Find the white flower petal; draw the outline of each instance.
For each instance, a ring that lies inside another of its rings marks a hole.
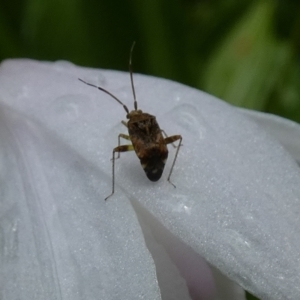
[[[125,118],[125,113],[120,105],[107,95],[78,81],[77,77],[101,86],[110,91],[132,108],[132,96],[128,74],[110,71],[81,69],[63,62],[53,64],[16,60],[3,63],[0,70],[0,88],[3,102],[41,125],[43,134],[49,130],[55,139],[67,144],[73,155],[60,154],[56,161],[63,165],[70,165],[70,175],[66,178],[55,177],[53,172],[51,179],[59,182],[58,189],[64,197],[58,197],[61,203],[67,195],[62,192],[66,180],[70,188],[70,181],[75,176],[75,186],[81,191],[73,212],[83,214],[81,223],[77,217],[72,224],[75,228],[83,227],[83,235],[87,238],[81,243],[90,245],[91,252],[93,243],[103,230],[110,232],[109,244],[113,243],[113,234],[120,237],[120,243],[128,252],[117,261],[127,258],[130,272],[138,272],[130,259],[136,260],[138,256],[148,261],[146,279],[151,281],[153,274],[139,234],[130,235],[140,240],[138,247],[143,254],[132,251],[134,247],[133,238],[126,245],[127,226],[137,233],[139,229],[126,198],[130,200],[140,219],[137,206],[141,204],[145,212],[159,222],[185,246],[190,248],[251,292],[264,299],[296,299],[299,294],[300,273],[299,254],[300,250],[299,225],[300,201],[299,168],[294,160],[274,138],[274,140],[235,108],[204,93],[170,81],[138,75],[134,77],[139,106],[143,111],[156,115],[159,123],[168,135],[179,134],[183,135],[183,145],[179,153],[171,180],[178,188],[173,188],[166,180],[175,152],[171,145],[166,169],[160,181],[156,183],[148,181],[134,153],[122,153],[116,164],[116,192],[106,203],[102,200],[111,192],[111,151],[117,144],[117,137],[120,132],[126,133],[126,129],[120,124],[120,120]],[[43,147],[36,149],[37,155],[46,150],[50,171],[55,144],[52,138]],[[76,169],[72,168],[77,156],[89,162]],[[95,214],[89,234],[86,222],[93,213]],[[96,260],[94,265],[98,267],[102,264],[92,255],[87,262]],[[75,236],[72,228],[60,234]],[[50,239],[58,248],[57,239],[61,239],[59,235]],[[157,291],[155,279],[148,290]],[[39,186],[40,179],[37,174],[32,180]],[[83,193],[90,194],[86,205],[81,198],[87,199]],[[77,194],[68,188],[65,193]],[[71,210],[69,218],[74,218]],[[68,203],[59,205],[64,208]],[[168,247],[168,240],[163,247]],[[148,226],[153,231],[153,225]],[[62,152],[66,153],[64,146]]]
[[[244,109],[241,109],[242,113],[248,116],[252,119],[258,124],[263,127],[263,129],[269,133],[277,139],[286,149],[297,161],[299,164],[300,160],[300,127],[298,123],[285,119],[281,117],[270,114]]]
[[[54,133],[44,128],[42,124],[27,118],[0,104],[0,154],[1,176],[0,220],[0,272],[1,300],[18,299],[75,299],[161,299],[153,262],[145,245],[143,237],[133,209],[120,194],[120,203],[103,201],[102,186],[107,184],[100,170],[67,145]]]

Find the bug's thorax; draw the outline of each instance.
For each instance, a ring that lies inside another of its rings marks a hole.
[[[127,123],[129,134],[134,145],[135,140],[137,139],[144,142],[146,146],[149,144],[149,146],[157,146],[163,143],[164,145],[164,139],[162,135],[161,130],[156,120],[156,117],[147,113],[144,113],[140,110],[133,110],[127,115],[128,121]]]

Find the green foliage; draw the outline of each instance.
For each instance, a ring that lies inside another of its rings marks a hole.
[[[249,300],[259,300],[259,299],[247,292],[246,293],[246,299]]]
[[[0,59],[15,57],[26,57],[43,60],[69,60],[76,64],[94,67],[127,70],[129,49],[134,40],[138,43],[134,53],[134,69],[139,72],[172,79],[207,91],[235,105],[275,113],[295,120],[300,121],[300,2],[293,0],[226,0],[142,0],[115,1],[93,0],[16,0],[0,2]]]
[[[289,46],[286,42],[277,41],[272,32],[272,16],[274,8],[272,3],[266,1],[262,1],[254,4],[240,20],[235,25],[225,39],[215,51],[208,63],[203,76],[204,89],[213,94],[226,99],[233,104],[254,109],[260,110],[264,109],[268,95],[274,89],[281,78],[282,72],[289,57]]]
[[[259,300],[259,299],[252,295],[248,293],[246,295],[246,299],[249,300]]]

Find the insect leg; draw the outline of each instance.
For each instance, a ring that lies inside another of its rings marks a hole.
[[[122,138],[130,141],[130,137],[127,135],[123,134],[119,134],[118,137],[118,148],[120,145],[120,139]],[[118,155],[117,160],[120,156],[120,152],[118,152]]]
[[[124,126],[128,128],[127,122],[123,120],[121,122]]]
[[[121,145],[123,146],[119,146],[113,149],[112,162],[112,193],[108,196],[105,199],[105,201],[114,194],[115,178],[115,154],[116,152],[120,153],[121,152],[125,152],[134,150],[133,145]]]
[[[168,136],[165,131],[161,129],[161,131],[163,134],[165,138],[165,139],[169,137]],[[174,148],[178,148],[177,147],[172,141],[171,143]],[[176,140],[175,139],[175,141],[176,141]]]
[[[173,136],[172,136],[165,138],[165,143],[168,144],[172,143],[178,140],[179,140],[179,144],[178,144],[176,152],[171,168],[168,178],[168,180],[176,189],[176,187],[170,180],[171,175],[176,161],[177,157],[182,141],[182,136],[180,135],[175,135]]]

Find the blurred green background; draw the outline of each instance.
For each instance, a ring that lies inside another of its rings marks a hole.
[[[133,41],[137,42],[133,59],[133,67],[136,72],[168,78],[206,91],[236,105],[257,110],[274,113],[300,122],[300,0],[295,0],[125,0],[0,0],[0,60],[16,57],[27,57],[42,60],[68,60],[79,65],[128,71],[129,50]]]
[[[100,68],[127,70],[129,50],[133,41],[137,42],[133,59],[135,72],[169,78],[206,91],[236,105],[257,110],[274,113],[300,122],[300,0],[294,0],[126,0],[62,0],[1,0],[0,5],[0,59],[15,57],[27,57],[42,60],[69,60],[76,64]]]

